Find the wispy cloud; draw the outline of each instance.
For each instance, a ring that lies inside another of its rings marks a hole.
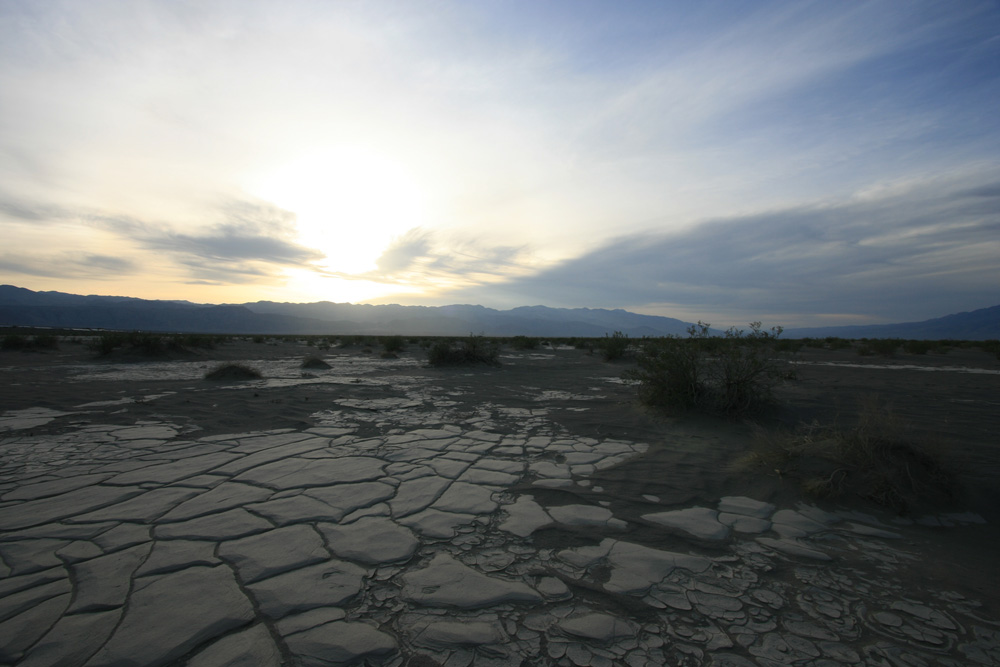
[[[877,200],[808,206],[706,222],[680,232],[624,236],[580,257],[533,275],[490,286],[491,295],[506,302],[529,301],[575,306],[629,306],[648,310],[651,306],[669,303],[689,311],[700,309],[708,317],[727,313],[734,320],[771,314],[806,318],[847,313],[876,320],[930,317],[1000,300],[1000,262],[1000,196],[994,183],[973,189],[928,191],[927,186]],[[460,300],[465,294],[448,295]]]

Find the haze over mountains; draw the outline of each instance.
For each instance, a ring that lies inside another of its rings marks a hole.
[[[38,292],[4,284],[0,288],[0,325],[235,334],[347,334],[466,335],[470,333],[500,336],[600,337],[620,330],[631,337],[684,335],[690,323],[673,318],[636,314],[624,310],[551,308],[543,306],[526,306],[503,311],[476,305],[421,306],[371,305],[324,302],[299,304],[262,301],[240,304],[196,304],[184,301],[161,301],[123,297],[69,294],[60,292]],[[848,338],[896,337],[914,339],[958,339],[979,340],[1000,338],[1000,306],[916,322],[894,324],[790,329],[783,334],[788,338],[837,336]]]

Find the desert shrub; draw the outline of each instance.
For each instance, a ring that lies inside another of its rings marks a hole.
[[[959,487],[955,477],[932,446],[918,443],[907,437],[898,418],[874,397],[867,397],[862,403],[857,422],[850,428],[823,427],[814,424],[788,432],[758,431],[752,452],[736,463],[737,468],[760,469],[798,479],[806,492],[816,496],[834,499],[850,496],[859,496],[900,513],[907,513],[922,505],[938,505],[951,502],[957,495]]]
[[[6,334],[0,341],[0,349],[9,350],[22,350],[29,347],[29,341],[26,336],[18,334]]]
[[[405,348],[405,339],[399,335],[394,335],[382,338],[382,344],[384,351],[392,354],[400,352]]]
[[[835,350],[850,349],[852,346],[852,340],[831,336],[824,339],[824,347],[831,350]]]
[[[774,344],[781,332],[780,326],[765,332],[759,322],[751,322],[749,330],[730,328],[723,337],[711,337],[708,324],[701,322],[688,328],[688,338],[670,337],[646,340],[637,359],[637,366],[623,374],[626,379],[637,383],[639,396],[644,403],[660,407],[685,410],[694,409],[725,414],[734,417],[761,411],[772,401],[773,389],[782,379],[783,362]]]
[[[511,338],[510,343],[512,348],[516,350],[532,350],[537,348],[539,344],[539,340],[536,338],[520,335]]]
[[[932,341],[920,340],[907,340],[902,343],[902,347],[905,352],[909,354],[922,355],[926,355],[929,351],[934,350],[938,344]]]
[[[206,380],[227,381],[234,381],[260,379],[263,376],[259,370],[251,366],[240,363],[226,363],[218,366],[207,372],[204,376]]]
[[[993,354],[1000,360],[1000,340],[994,340],[992,339],[983,341],[979,344],[980,348],[985,352]]]
[[[615,331],[611,336],[606,335],[600,342],[600,347],[603,358],[607,361],[613,361],[621,359],[625,357],[629,350],[630,342],[628,336],[620,331]]]
[[[428,362],[433,366],[458,365],[472,365],[481,364],[499,366],[499,345],[494,341],[487,341],[481,336],[471,335],[461,341],[440,340],[435,342],[428,350]]]
[[[866,345],[871,349],[873,353],[886,357],[893,357],[901,342],[897,339],[883,338],[881,339],[870,339],[866,341]]]
[[[300,365],[300,368],[307,369],[328,369],[332,367],[318,355],[314,354],[306,355]]]
[[[252,342],[256,344],[264,344],[266,340],[266,337],[262,335],[254,335],[252,338]]]
[[[647,341],[637,357],[637,367],[624,372],[625,379],[638,383],[638,393],[641,401],[650,405],[688,410],[699,406],[706,392],[704,372],[705,357],[699,344],[706,334],[691,327],[689,339],[683,339],[673,336]]]
[[[774,346],[775,351],[785,353],[797,353],[803,346],[803,341],[799,340],[785,339],[775,341]]]

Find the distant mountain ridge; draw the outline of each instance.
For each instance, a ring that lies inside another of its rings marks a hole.
[[[473,333],[495,336],[600,337],[620,330],[631,337],[683,335],[690,324],[674,318],[641,315],[621,310],[551,308],[534,306],[501,311],[476,305],[421,306],[379,305],[321,302],[301,304],[264,301],[241,304],[204,305],[181,301],[144,300],[130,297],[86,296],[55,292],[39,292],[3,284],[0,288],[0,325],[232,334],[310,334],[435,335],[452,336]]]
[[[878,325],[840,326],[787,329],[783,335],[788,338],[821,337],[833,336],[843,338],[892,338],[933,340],[950,339],[981,340],[1000,339],[1000,305],[996,306],[948,315],[923,321]]]
[[[0,285],[0,325],[232,334],[310,334],[433,335],[452,336],[473,333],[494,336],[599,337],[619,331],[635,338],[647,336],[685,335],[690,323],[674,318],[638,314],[619,309],[553,308],[542,306],[524,306],[503,311],[476,305],[418,306],[357,304],[324,302],[298,304],[263,301],[240,304],[197,304],[185,301],[149,300],[127,297],[67,294],[60,292],[39,292],[8,285]],[[895,337],[917,339],[960,339],[979,340],[1000,338],[1000,306],[918,322],[882,325],[824,327],[786,329],[784,338],[837,336],[847,338]]]

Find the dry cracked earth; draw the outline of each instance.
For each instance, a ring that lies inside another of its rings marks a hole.
[[[649,441],[654,431],[588,428],[587,414],[610,401],[610,412],[631,409],[612,400],[629,390],[614,382],[621,369],[593,371],[601,363],[586,359],[551,387],[536,370],[531,385],[501,371],[431,371],[412,358],[386,361],[330,356],[331,370],[301,373],[294,357],[257,360],[266,380],[206,387],[203,361],[172,361],[155,364],[68,364],[55,379],[76,402],[55,407],[24,388],[34,405],[0,413],[0,663],[11,665],[191,665],[445,665],[449,667],[519,665],[1000,665],[1000,628],[993,603],[966,589],[913,579],[923,539],[986,524],[980,513],[954,511],[913,519],[774,496],[694,494],[698,502],[678,503],[666,478],[646,488],[621,481],[641,474],[653,450],[671,446],[668,439]],[[545,365],[554,353],[507,355],[504,366]],[[260,412],[294,413],[295,425],[262,429]],[[6,368],[7,379],[29,377],[25,364]],[[665,491],[628,497],[630,487]]]

